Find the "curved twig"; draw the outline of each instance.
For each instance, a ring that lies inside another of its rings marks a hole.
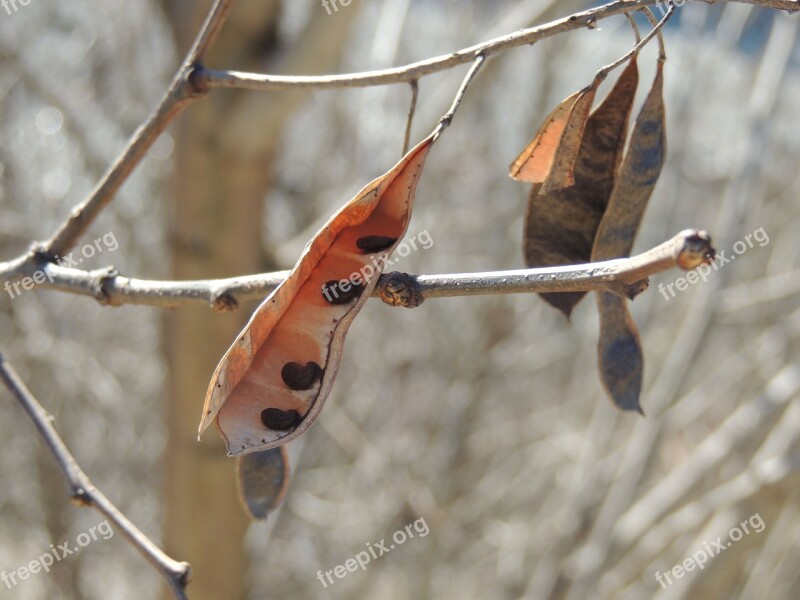
[[[216,38],[233,5],[233,0],[216,0],[192,47],[157,107],[137,130],[120,156],[108,169],[87,198],[73,209],[66,221],[48,241],[36,245],[37,250],[52,261],[56,256],[66,254],[85,233],[97,217],[111,202],[120,188],[161,134],[180,112],[209,91],[197,85],[193,75],[206,51]]]
[[[253,73],[230,70],[201,70],[196,75],[198,81],[206,88],[237,88],[259,90],[276,90],[300,87],[322,89],[365,87],[409,82],[425,76],[471,62],[477,53],[488,56],[513,48],[532,44],[549,37],[575,30],[594,27],[599,20],[639,10],[649,6],[662,6],[667,3],[663,0],[615,0],[604,5],[586,10],[543,25],[528,28],[462,49],[455,52],[388,69],[336,75],[312,76],[289,76]],[[795,12],[800,8],[797,0],[688,0],[693,2],[712,3],[722,1],[757,5],[762,7]]]
[[[105,516],[128,540],[166,579],[177,599],[187,599],[185,589],[189,581],[191,569],[189,563],[176,561],[167,555],[126,517],[102,492],[95,487],[69,451],[53,424],[53,419],[31,393],[13,368],[0,353],[0,378],[29,417],[56,460],[69,485],[71,498],[74,503],[80,506],[92,507]]]

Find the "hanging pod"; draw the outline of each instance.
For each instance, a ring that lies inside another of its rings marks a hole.
[[[630,114],[638,83],[638,70],[635,54],[607,96],[585,121],[579,138],[566,140],[576,151],[574,160],[570,163],[567,152],[554,146],[551,167],[543,181],[532,186],[524,218],[523,247],[526,267],[539,267],[576,264],[589,262],[596,232],[610,195],[624,148]],[[576,304],[583,298],[585,292],[541,293],[541,297],[568,317]],[[596,78],[590,87],[599,85],[600,78]],[[594,97],[594,92],[587,92],[583,97]],[[542,136],[541,130],[530,147]],[[574,125],[569,128],[573,133],[579,129]],[[542,155],[544,146],[540,144],[538,153]],[[543,130],[548,128],[547,120]]]
[[[313,424],[330,392],[342,355],[345,335],[352,321],[371,294],[383,269],[384,263],[406,231],[410,219],[416,186],[435,133],[408,152],[389,172],[366,186],[331,218],[307,245],[302,255],[288,276],[257,309],[216,368],[208,388],[199,429],[201,434],[214,420],[226,443],[228,454],[233,456],[276,447],[297,438]]]

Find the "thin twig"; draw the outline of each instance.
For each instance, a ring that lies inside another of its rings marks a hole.
[[[196,61],[201,58],[215,38],[233,4],[233,0],[217,0],[210,12],[193,45],[157,107],[148,118],[136,131],[118,159],[111,165],[88,197],[72,210],[67,220],[47,242],[35,245],[35,250],[50,260],[65,253],[76,244],[103,210],[109,205],[122,185],[165,129],[183,109],[205,94],[207,90],[197,86],[192,75],[197,66]]]
[[[29,417],[56,460],[68,483],[72,501],[80,506],[93,507],[115,525],[135,548],[166,578],[176,598],[187,599],[185,589],[190,577],[190,564],[177,561],[168,556],[111,503],[105,495],[95,487],[69,451],[53,424],[53,419],[31,393],[13,368],[0,353],[0,378]]]
[[[603,79],[614,69],[628,60],[632,56],[640,51],[642,47],[648,43],[655,35],[660,35],[662,27],[667,23],[674,13],[675,9],[675,5],[671,5],[664,17],[653,26],[651,30],[638,42],[634,46],[629,52],[608,65],[598,70],[596,77]],[[660,36],[659,39],[662,44],[662,53],[663,51],[663,41]],[[647,14],[650,15],[649,11]]]
[[[434,142],[451,123],[469,86],[478,72],[485,62],[485,55],[478,53],[475,58],[473,63],[455,96],[450,108],[440,119],[435,131],[436,131],[433,138]]]
[[[616,0],[605,5],[585,10],[549,23],[521,30],[451,53],[388,69],[336,75],[314,76],[288,76],[252,73],[229,70],[201,70],[196,75],[198,81],[206,88],[242,88],[258,90],[274,90],[300,87],[322,89],[365,87],[408,82],[470,62],[477,53],[489,56],[513,48],[533,44],[541,40],[563,33],[593,26],[597,21],[655,5],[663,6],[664,2],[657,0]],[[798,11],[800,4],[795,0],[689,0],[694,2],[713,3],[720,1],[750,4],[768,8],[790,11]]]
[[[227,18],[235,3],[235,0],[216,0],[208,14],[205,21],[198,34],[184,62],[184,66],[189,67],[193,67],[202,62],[206,54],[215,41]]]
[[[411,96],[404,139],[404,143],[402,153],[403,156],[407,153],[410,145],[410,141],[413,119],[415,114],[419,92],[418,80],[413,80],[409,83],[411,90]]]
[[[666,60],[665,41],[664,43],[663,32],[660,27],[658,29],[659,58],[662,63]],[[651,9],[647,8],[643,8],[640,12],[644,13],[650,22],[654,29],[658,26],[658,22],[657,18]]]
[[[641,36],[639,28],[633,16],[629,13],[625,13],[625,16],[629,23],[631,27],[635,37],[635,44],[638,44],[641,40]]]
[[[685,230],[661,245],[635,257],[578,265],[465,274],[415,276],[399,273],[383,274],[373,294],[393,306],[411,306],[413,301],[402,301],[403,292],[397,290],[398,285],[409,286],[408,294],[426,298],[512,293],[590,291],[605,290],[629,296],[643,290],[640,282],[654,274],[677,266],[688,271],[709,260],[714,251],[705,231]],[[162,281],[135,279],[121,276],[113,268],[85,271],[44,262],[37,265],[21,265],[28,269],[41,269],[43,281],[38,287],[92,297],[104,305],[115,306],[130,304],[169,308],[190,304],[205,304],[217,310],[235,310],[243,301],[263,299],[289,275],[288,271],[210,280],[178,281]],[[19,272],[14,275],[18,278],[23,274]]]
[[[566,32],[595,25],[598,20],[656,5],[664,5],[658,0],[618,0],[539,26],[525,29],[446,55],[435,57],[400,67],[377,71],[330,76],[295,77],[207,70],[199,63],[215,39],[233,5],[233,0],[216,0],[190,51],[157,108],[134,134],[122,154],[111,166],[87,198],[72,210],[67,220],[47,242],[35,244],[25,260],[32,262],[42,257],[50,261],[73,247],[101,212],[109,204],[125,181],[170,122],[187,106],[213,88],[228,87],[259,89],[281,89],[293,87],[309,87],[317,89],[367,86],[416,81],[423,76],[448,69],[474,60],[476,56],[487,56],[515,47],[532,44],[542,39]],[[800,4],[795,0],[722,0],[756,5],[780,10],[797,11]],[[718,0],[690,0],[697,2],[713,3]]]

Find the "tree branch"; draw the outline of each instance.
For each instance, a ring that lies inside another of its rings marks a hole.
[[[415,307],[427,298],[516,293],[565,292],[606,290],[631,298],[646,288],[645,280],[651,275],[674,267],[689,270],[709,261],[715,255],[709,237],[704,231],[685,230],[663,244],[634,257],[579,265],[465,274],[414,276],[397,272],[382,275],[372,295],[393,306]],[[38,263],[20,262],[16,271],[8,273],[0,262],[0,278],[15,279],[41,271],[43,281],[39,287],[92,297],[104,305],[115,306],[130,304],[168,308],[203,303],[217,310],[235,310],[242,301],[263,299],[288,276],[289,270],[221,279],[186,281],[157,281],[123,277],[113,267],[91,271],[62,267],[40,259]]]
[[[0,353],[0,378],[29,417],[56,460],[68,483],[72,501],[80,506],[93,507],[115,525],[135,548],[165,577],[177,599],[187,599],[185,589],[190,577],[190,565],[185,562],[179,562],[169,557],[108,500],[106,496],[94,486],[69,451],[53,425],[53,417],[49,415],[28,389],[13,368]]]
[[[161,134],[177,115],[192,102],[205,95],[208,90],[196,86],[192,74],[218,33],[233,5],[233,0],[216,0],[192,47],[157,107],[144,123],[138,128],[118,159],[112,164],[87,198],[72,210],[67,220],[49,240],[36,246],[36,250],[52,260],[65,253],[77,243],[97,217],[110,203],[119,189]]]
[[[265,90],[295,87],[310,87],[318,89],[380,85],[403,82],[411,83],[426,75],[445,70],[472,61],[476,71],[484,58],[511,48],[531,44],[548,37],[585,27],[594,28],[598,20],[656,5],[662,7],[669,6],[660,0],[618,0],[539,26],[525,29],[445,55],[390,69],[343,75],[302,77],[206,70],[200,62],[216,38],[233,6],[233,0],[216,0],[185,59],[158,106],[134,134],[124,151],[106,172],[88,197],[72,210],[67,220],[47,242],[34,244],[29,254],[14,261],[25,260],[31,262],[40,256],[51,262],[73,247],[103,210],[108,206],[124,182],[168,125],[185,108],[213,88],[235,87]],[[745,3],[793,12],[800,10],[800,0],[689,0],[696,2],[714,3],[720,1]]]
[[[716,255],[709,237],[705,231],[684,230],[666,242],[637,256],[581,265],[525,269],[484,273],[413,276],[397,272],[382,276],[375,292],[386,304],[414,308],[427,298],[433,298],[518,293],[569,292],[606,290],[631,299],[646,289],[648,277],[676,266],[688,271],[708,262]]]
[[[194,75],[204,88],[243,88],[257,90],[275,90],[299,87],[322,89],[363,87],[410,82],[425,76],[471,62],[479,54],[489,56],[512,48],[532,44],[549,37],[583,28],[595,27],[597,21],[618,15],[625,14],[650,6],[668,7],[668,2],[656,0],[615,0],[607,4],[574,14],[549,23],[525,29],[465,48],[452,53],[430,58],[403,66],[380,70],[346,74],[318,76],[291,76],[249,73],[230,70],[211,70],[201,69]],[[763,7],[793,12],[800,10],[800,0],[688,0],[710,4],[720,1],[751,4]]]

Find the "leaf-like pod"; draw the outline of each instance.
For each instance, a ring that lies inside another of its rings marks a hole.
[[[238,476],[241,499],[251,517],[255,519],[264,519],[281,504],[287,492],[290,478],[290,467],[285,445],[267,450],[244,455],[238,459]]]
[[[330,391],[342,356],[344,338],[350,323],[371,294],[382,271],[384,261],[405,233],[410,219],[416,185],[434,138],[433,134],[409,152],[387,173],[371,182],[333,216],[309,243],[288,277],[258,308],[216,368],[207,391],[200,428],[201,433],[215,420],[232,456],[276,447],[297,438],[314,423]]]
[[[649,199],[660,175],[666,153],[666,132],[663,96],[663,62],[659,60],[655,78],[632,130],[631,139],[607,207],[599,226],[592,251],[592,261],[598,261],[629,256]],[[639,401],[643,372],[643,354],[637,330],[628,309],[626,300],[607,292],[596,293],[600,322],[600,336],[598,346],[598,357],[602,381],[607,393],[617,406],[625,410],[634,410],[643,414]]]
[[[509,167],[509,175],[515,180],[545,185],[546,191],[574,184],[573,170],[584,130],[595,95],[602,79],[596,78],[590,85],[563,100],[545,120],[534,138]]]
[[[609,199],[625,145],[628,122],[638,83],[638,70],[635,55],[606,97],[588,118],[574,163],[574,185],[553,189],[552,181],[564,182],[568,177],[563,172],[570,169],[567,161],[556,161],[544,185],[533,185],[526,210],[522,243],[527,267],[556,266],[589,262],[596,232]],[[583,298],[585,292],[543,293],[541,297],[568,317],[576,304]]]

